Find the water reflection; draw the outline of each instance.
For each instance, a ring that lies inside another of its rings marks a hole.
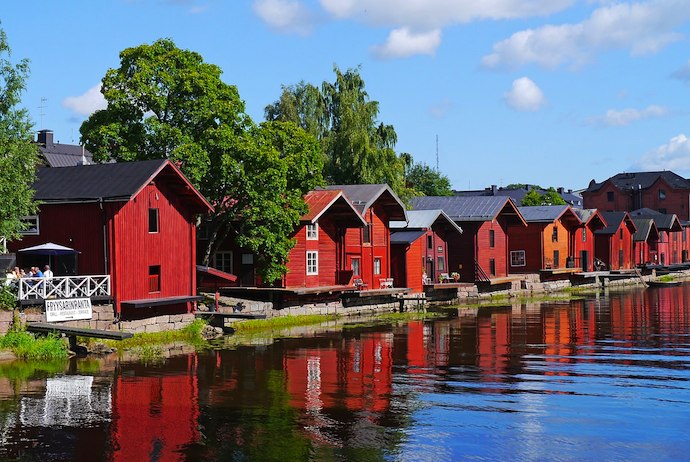
[[[156,366],[110,357],[88,365],[81,360],[62,365],[33,369],[31,365],[0,366],[0,458],[22,460],[119,461],[280,460],[685,460],[690,447],[684,435],[690,401],[688,354],[690,350],[690,285],[669,288],[638,290],[562,303],[540,303],[462,311],[441,320],[403,322],[392,325],[373,324],[367,327],[301,329],[298,337],[278,337],[252,345],[179,354]]]

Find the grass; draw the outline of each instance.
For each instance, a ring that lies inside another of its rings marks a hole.
[[[131,338],[119,341],[111,340],[106,340],[100,341],[104,344],[119,351],[126,350],[133,350],[141,353],[146,356],[154,357],[157,345],[165,344],[182,341],[198,346],[203,346],[205,343],[200,333],[206,324],[202,319],[196,319],[192,323],[180,330],[171,330],[159,332],[143,333],[137,333]],[[89,342],[94,339],[88,339]]]
[[[68,358],[69,354],[66,342],[61,338],[55,335],[36,337],[25,331],[10,331],[0,339],[0,349],[10,349],[19,359],[36,360],[56,360]]]
[[[241,333],[256,332],[266,330],[274,330],[297,326],[301,326],[321,323],[337,319],[338,315],[304,315],[300,316],[283,316],[260,320],[250,320],[233,323],[233,327],[236,333]]]
[[[661,282],[670,282],[674,281],[674,277],[671,275],[663,275],[659,277],[658,278],[657,280]]]

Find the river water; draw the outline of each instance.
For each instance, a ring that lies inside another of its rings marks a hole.
[[[690,355],[690,283],[675,287],[608,293],[568,302],[549,302],[449,311],[447,316],[435,320],[380,323],[345,321],[238,341],[230,336],[210,349],[199,351],[181,349],[167,359],[147,363],[115,357],[78,359],[68,363],[0,365],[0,460],[83,461],[381,461],[690,461]]]

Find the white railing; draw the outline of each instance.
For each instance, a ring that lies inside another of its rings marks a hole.
[[[0,237],[0,253],[7,253],[7,241],[5,237],[1,236]]]
[[[59,298],[111,297],[111,292],[110,275],[90,275],[88,276],[74,276],[43,278],[22,278],[9,281],[18,283],[18,300]]]

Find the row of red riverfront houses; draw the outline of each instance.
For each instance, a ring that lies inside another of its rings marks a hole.
[[[310,209],[294,232],[296,243],[290,254],[287,274],[271,288],[277,290],[309,293],[406,288],[414,294],[455,275],[459,282],[494,285],[521,273],[538,273],[545,279],[602,270],[627,270],[643,264],[673,265],[687,262],[689,253],[690,182],[670,171],[619,174],[601,183],[592,182],[582,194],[582,202],[559,206],[518,207],[507,190],[492,188],[444,197],[419,197],[412,200],[410,211],[387,185],[337,185],[310,192],[304,197]],[[78,250],[78,275],[110,274],[115,312],[166,305],[190,312],[197,299],[197,247],[204,238],[202,225],[197,236],[197,219],[214,209],[173,164],[166,160],[40,168],[34,186],[40,210],[21,240],[8,243],[9,252],[51,241]],[[263,285],[256,275],[253,256],[227,240],[213,256],[213,267],[237,277],[232,285],[257,288]],[[69,268],[54,267],[56,276],[65,275]]]

